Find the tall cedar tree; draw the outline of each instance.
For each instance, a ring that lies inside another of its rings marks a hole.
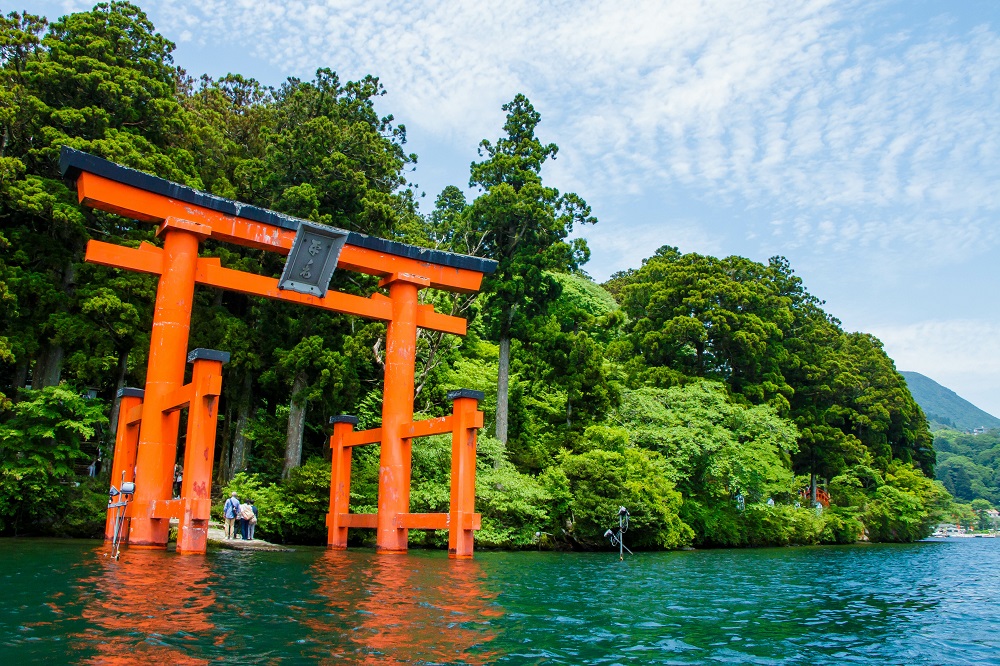
[[[575,224],[596,223],[590,208],[583,199],[573,193],[561,194],[557,189],[543,185],[540,171],[545,161],[556,156],[558,148],[555,144],[542,144],[534,135],[541,118],[524,94],[520,94],[501,108],[508,113],[503,136],[494,144],[487,140],[481,141],[479,154],[488,156],[486,160],[471,165],[470,186],[479,186],[485,192],[472,203],[471,215],[474,226],[485,232],[484,254],[499,261],[498,270],[484,281],[485,318],[500,346],[496,431],[497,439],[506,444],[508,436],[508,403],[511,339],[523,337],[530,319],[542,313],[561,291],[558,283],[546,270],[566,272],[575,270],[589,259],[589,251],[584,240],[564,241]]]
[[[63,17],[49,25],[39,17],[11,13],[0,22],[0,53],[2,148],[0,175],[0,282],[4,282],[2,321],[6,343],[0,346],[0,384],[15,392],[30,382],[35,389],[56,384],[63,378],[100,386],[102,392],[111,395],[124,379],[130,350],[141,347],[146,326],[138,325],[148,314],[149,279],[145,276],[120,276],[103,268],[82,264],[84,246],[92,236],[125,245],[153,237],[150,225],[137,225],[100,212],[82,210],[58,171],[59,149],[66,144],[151,173],[196,186],[190,155],[179,143],[184,131],[181,109],[175,98],[175,73],[170,54],[174,45],[158,34],[141,10],[128,2],[97,5],[93,10]]]

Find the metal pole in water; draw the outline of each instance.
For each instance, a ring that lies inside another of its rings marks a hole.
[[[623,561],[623,529],[622,531],[623,523],[623,518],[621,513],[619,513],[619,549],[620,561]]]

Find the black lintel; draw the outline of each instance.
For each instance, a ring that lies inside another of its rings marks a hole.
[[[218,212],[297,232],[301,219],[281,213],[221,197],[129,168],[82,151],[63,146],[60,155],[60,170],[64,176],[75,181],[81,172],[88,172],[127,185],[183,202],[207,208]],[[427,263],[491,274],[496,270],[497,264],[494,260],[415,246],[345,230],[337,230],[347,234],[347,244]]]
[[[470,389],[459,389],[457,390],[449,391],[447,394],[447,399],[452,401],[461,398],[471,398],[481,402],[485,396],[484,392]]]
[[[131,387],[122,387],[117,392],[117,398],[128,397],[133,397],[144,398],[144,389],[137,388]]]
[[[348,423],[356,426],[359,422],[358,417],[352,415],[343,414],[339,415],[329,416],[329,424],[344,423]]]
[[[187,357],[187,362],[192,363],[197,360],[201,359],[213,361],[219,361],[224,364],[230,361],[230,352],[201,348],[197,348],[190,351]]]

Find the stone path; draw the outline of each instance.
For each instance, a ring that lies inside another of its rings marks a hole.
[[[289,552],[293,549],[277,544],[272,543],[259,539],[255,539],[247,541],[240,539],[225,539],[224,524],[213,521],[209,523],[209,527],[207,539],[210,546],[214,546],[227,549],[251,551],[270,551]],[[173,528],[177,526],[177,518],[170,521]]]
[[[208,538],[209,544],[228,549],[237,550],[270,551],[291,551],[292,549],[276,544],[270,543],[260,539],[255,539],[247,541],[240,539],[225,539],[224,524],[212,522],[209,527]]]

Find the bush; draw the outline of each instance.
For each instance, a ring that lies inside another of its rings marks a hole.
[[[480,435],[477,439],[476,510],[482,517],[482,528],[476,534],[477,546],[500,548],[521,548],[534,545],[536,541],[535,533],[548,529],[550,495],[536,477],[519,472],[507,458],[505,449],[499,441],[491,437]],[[419,439],[413,447],[411,485],[411,511],[416,512],[448,512],[450,507],[451,469],[451,438],[447,434]],[[434,531],[411,531],[411,544],[439,547],[447,546],[448,531]]]
[[[695,534],[693,545],[700,547],[741,547],[746,545],[746,536],[740,513],[730,502],[724,505],[708,505],[696,499],[689,498],[684,500],[680,510],[680,518],[692,528]]]
[[[765,504],[747,505],[744,515],[746,523],[747,546],[775,546],[815,544],[819,542],[825,523],[821,516],[816,515],[815,510],[806,508],[796,508],[786,505],[769,506]]]
[[[681,508],[681,517],[696,530],[695,545],[707,547],[752,547],[846,543],[854,543],[862,529],[862,525],[849,510],[830,509],[817,516],[815,509],[785,505],[748,504],[742,513],[731,503],[707,506],[695,500],[687,499]]]
[[[857,509],[850,507],[832,507],[823,513],[825,523],[820,538],[820,542],[826,544],[850,544],[855,543],[864,531],[864,526],[857,516]]]
[[[269,541],[283,543],[323,544],[327,541],[326,516],[329,504],[330,464],[318,458],[310,458],[304,465],[293,470],[288,479],[276,484],[264,485],[260,474],[239,473],[223,490],[227,499],[234,490],[242,502],[253,500],[259,512],[255,535]]]
[[[300,467],[292,470],[288,478],[280,484],[284,501],[291,506],[291,510],[284,515],[283,538],[290,542],[308,544],[325,544],[327,539],[326,515],[329,509],[331,464],[319,458],[313,457]]]
[[[549,507],[553,496],[537,478],[518,472],[506,458],[503,446],[495,439],[480,436],[478,444],[477,469],[477,511],[482,514],[482,528],[476,536],[478,546],[512,548],[531,546],[536,543],[535,533],[549,527]],[[261,474],[240,473],[223,489],[226,498],[235,490],[242,501],[253,500],[259,511],[257,533],[262,539],[284,543],[323,544],[327,538],[326,517],[329,505],[330,463],[312,457],[301,467],[294,469],[287,480],[265,485]],[[448,512],[450,505],[451,442],[449,436],[436,436],[419,440],[413,448],[411,480],[411,512]],[[352,469],[352,512],[371,512],[375,510],[377,482],[377,456],[369,453],[356,456]],[[446,546],[448,532],[412,530],[411,545]],[[358,530],[351,530],[352,540],[358,536]]]
[[[33,533],[89,536],[94,532],[96,508],[101,502],[106,509],[107,496],[102,494],[100,503],[92,493],[99,484],[86,478],[78,479],[73,468],[75,463],[88,457],[82,450],[83,443],[94,437],[97,429],[108,424],[103,414],[105,405],[102,401],[85,399],[65,383],[35,391],[23,391],[21,400],[5,413],[0,428],[0,533],[12,534]]]
[[[682,502],[680,494],[667,478],[667,465],[661,454],[643,449],[629,448],[620,452],[595,450],[579,455],[563,454],[559,464],[571,497],[568,515],[560,516],[569,526],[567,536],[579,545],[590,548],[605,544],[603,535],[606,529],[616,523],[619,506],[625,506],[630,512],[630,542],[638,548],[664,549],[681,547],[690,543],[694,536],[693,530],[677,515]]]
[[[551,531],[550,516],[554,494],[536,477],[518,472],[504,454],[504,447],[498,440],[488,437],[480,437],[478,443],[476,491],[476,510],[482,514],[482,528],[476,535],[477,545],[506,548],[531,546],[536,543],[536,532]]]

